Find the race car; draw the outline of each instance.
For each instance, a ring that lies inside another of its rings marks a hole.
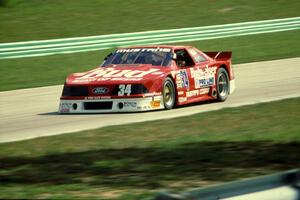
[[[90,71],[81,73],[75,73],[68,76],[65,82],[60,102],[59,109],[59,113],[96,113],[119,112],[132,112],[153,110],[160,109],[171,109],[177,106],[208,100],[225,101],[235,88],[234,74],[231,62],[231,52],[203,52],[192,46],[177,46],[154,45],[150,46],[136,46],[118,49],[106,56],[103,63],[98,67]]]

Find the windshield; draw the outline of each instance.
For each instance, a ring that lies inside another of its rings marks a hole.
[[[171,62],[172,58],[171,48],[131,48],[129,49],[120,49],[116,51],[106,59],[102,65],[103,67],[111,65],[128,64],[150,64],[156,66],[169,66]]]

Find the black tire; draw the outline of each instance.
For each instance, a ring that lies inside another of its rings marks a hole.
[[[175,87],[173,82],[171,78],[167,77],[164,82],[163,87],[163,101],[165,109],[172,109],[174,107],[176,99],[175,91]]]
[[[229,81],[229,77],[227,71],[223,68],[219,68],[219,69],[217,73],[217,100],[221,102],[224,102],[227,98],[229,94],[230,88]]]

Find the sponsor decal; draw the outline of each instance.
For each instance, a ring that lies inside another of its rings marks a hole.
[[[120,49],[115,52],[117,53],[133,52],[171,52],[171,49],[169,48],[130,48],[126,49]]]
[[[184,91],[178,91],[178,95],[184,95]]]
[[[202,88],[204,89],[200,89],[200,95],[208,94],[210,90],[210,88]]]
[[[93,100],[106,99],[111,99],[111,97],[109,96],[91,96],[83,98],[86,100]]]
[[[161,94],[161,92],[155,92],[151,93],[148,93],[143,95],[143,97],[147,97],[160,96]]]
[[[197,63],[202,62],[206,60],[206,58],[199,54],[196,50],[192,48],[193,49],[189,49],[189,51],[193,57],[194,59]]]
[[[197,63],[202,62],[207,60],[207,59],[199,54],[197,55],[195,55],[194,58]]]
[[[197,84],[196,88],[198,88],[208,86],[214,85],[215,81],[214,77],[208,77],[210,78],[206,78],[198,79],[196,83]]]
[[[187,92],[186,93],[186,97],[190,97],[197,96],[200,94],[200,90],[192,90]]]
[[[142,109],[145,110],[152,108],[149,106],[143,106]]]
[[[162,97],[160,96],[153,96],[152,99],[152,101],[161,101]]]
[[[72,107],[72,103],[61,103],[60,106],[60,112],[70,112],[70,111]]]
[[[123,102],[124,108],[136,108],[137,104],[136,102]]]
[[[217,67],[209,67],[207,65],[205,69],[198,68],[196,69],[190,68],[191,76],[193,79],[194,77],[195,87],[196,88],[198,88],[207,87],[215,84],[215,76],[217,69]]]
[[[189,88],[189,81],[188,77],[187,72],[186,70],[179,70],[181,71],[177,72],[176,77],[176,82],[177,88]]]
[[[98,81],[115,80],[120,81],[124,80],[124,81],[128,80],[132,81],[138,81],[142,79],[145,76],[150,74],[157,75],[159,69],[150,69],[146,71],[136,70],[121,70],[110,67],[106,68],[102,67],[104,68],[98,68],[89,72],[82,76],[76,77],[75,78],[74,82],[81,82],[94,81]]]
[[[193,90],[186,92],[186,97],[192,97],[202,95],[209,93],[210,88],[209,90],[209,88],[205,88],[201,89]]]
[[[162,102],[158,101],[151,101],[150,104],[152,108],[156,108],[160,107],[160,103]]]
[[[185,97],[179,97],[178,100],[179,103],[187,101],[187,98]]]
[[[107,94],[109,91],[109,89],[105,87],[95,87],[97,88],[93,88],[92,91],[93,94]]]
[[[193,49],[189,49],[189,51],[192,56],[196,56],[198,53]]]

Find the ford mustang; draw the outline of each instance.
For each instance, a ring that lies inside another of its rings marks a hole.
[[[231,61],[231,52],[203,52],[194,47],[188,46],[174,46],[155,45],[151,46],[137,46],[124,48],[120,48],[107,56],[99,67],[87,72],[70,74],[66,79],[60,100],[59,113],[94,113],[117,112],[130,112],[145,111],[159,109],[171,109],[176,106],[207,100],[225,101],[235,88],[234,76]]]

